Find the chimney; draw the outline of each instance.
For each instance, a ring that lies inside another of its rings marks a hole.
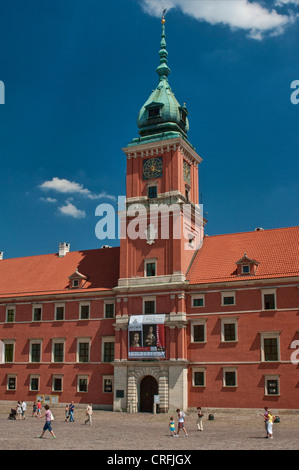
[[[0,255],[0,260],[4,259],[3,258],[3,252],[1,250]]]
[[[70,245],[71,244],[63,242],[65,243],[59,243],[59,257],[64,257],[70,250]]]

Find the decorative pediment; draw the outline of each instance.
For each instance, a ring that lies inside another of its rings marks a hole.
[[[243,257],[236,262],[237,268],[237,275],[254,275],[260,263],[256,260],[248,257],[246,252],[245,252]]]
[[[77,268],[76,271],[72,274],[69,277],[69,287],[72,288],[82,288],[87,280],[87,276],[84,275],[79,272]]]

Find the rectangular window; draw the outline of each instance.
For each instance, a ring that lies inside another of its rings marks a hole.
[[[64,308],[65,310],[64,306],[60,305],[62,306],[57,305],[55,308],[55,320],[59,321],[64,320]]]
[[[6,322],[11,323],[9,322],[14,322],[15,320],[15,308],[13,308],[9,307],[8,309],[7,307],[6,314]]]
[[[194,371],[193,378],[193,385],[196,386],[205,386],[205,372],[203,371]]]
[[[145,300],[144,303],[144,314],[154,314],[155,312],[155,300]]]
[[[232,369],[224,369],[223,372],[223,386],[226,387],[236,387],[237,385],[237,374],[236,370]]]
[[[33,307],[33,321],[36,322],[40,322],[42,319],[42,307]]]
[[[61,363],[64,362],[64,342],[55,342],[53,345],[53,362],[57,363]]]
[[[204,296],[200,296],[202,297],[197,297],[192,299],[193,301],[192,306],[195,307],[204,307]]]
[[[89,319],[89,314],[90,308],[89,304],[84,304],[86,305],[80,305],[80,319]]]
[[[111,377],[103,377],[103,392],[106,393],[113,393],[113,378]]]
[[[78,346],[78,362],[82,363],[89,362],[89,342],[80,342]]]
[[[38,391],[39,389],[39,376],[31,376],[30,379],[30,390],[33,391]]]
[[[205,342],[205,324],[199,324],[197,325],[193,325],[193,342]]]
[[[8,376],[7,379],[7,390],[12,390],[12,391],[16,390],[16,376]]]
[[[250,272],[250,265],[242,265],[242,274],[249,274]]]
[[[279,395],[279,378],[275,376],[266,376],[265,379],[265,395]]]
[[[52,389],[53,391],[58,392],[62,392],[62,377],[58,376],[53,376]]]
[[[261,333],[261,360],[267,362],[276,362],[280,360],[280,346],[279,339],[280,333],[278,332],[263,332],[265,333]]]
[[[235,300],[234,296],[223,296],[223,305],[233,305],[235,304]]]
[[[149,262],[151,263],[146,263],[146,277],[148,277],[155,276],[156,274],[156,263],[154,262]]]
[[[41,343],[39,342],[35,343],[31,343],[31,361],[29,361],[33,363],[37,363],[41,362]]]
[[[114,318],[114,303],[105,303],[105,318]]]
[[[235,318],[221,318],[221,341],[224,342],[237,341],[237,323],[238,317],[233,317]]]
[[[86,376],[79,376],[78,379],[77,386],[78,392],[88,392],[88,377]]]
[[[264,341],[264,349],[265,361],[278,361],[278,342],[277,338],[265,338]]]
[[[5,363],[11,363],[13,362],[14,354],[14,343],[5,343],[4,346],[5,349],[4,358]]]
[[[224,324],[224,341],[234,341],[236,340],[236,336],[235,325],[234,323],[227,323],[229,324]]]
[[[264,294],[264,309],[267,310],[275,309],[276,308],[275,301],[275,294],[271,293],[273,294]]]
[[[105,341],[103,345],[103,362],[110,362],[114,361],[114,342],[111,342]]]
[[[149,186],[148,189],[148,196],[150,199],[155,198],[157,198],[157,186]]]

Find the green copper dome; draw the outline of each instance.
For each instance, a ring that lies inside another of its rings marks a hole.
[[[158,85],[141,109],[138,116],[137,123],[139,129],[139,133],[142,138],[152,136],[157,138],[163,134],[163,137],[170,138],[180,134],[186,139],[189,128],[188,116],[188,112],[185,106],[180,105],[171,89],[168,81],[168,77],[170,70],[167,64],[167,54],[165,36],[165,20],[163,16],[162,25],[161,47],[159,52],[160,58],[160,64],[156,70],[159,76],[159,81]]]

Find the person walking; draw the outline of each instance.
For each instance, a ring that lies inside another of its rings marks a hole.
[[[268,436],[269,438],[273,438],[273,424],[276,418],[271,411],[268,412],[267,426],[267,430]]]
[[[22,419],[25,419],[26,415],[25,417],[26,413],[27,405],[25,401],[23,401],[22,404]]]
[[[74,402],[72,401],[69,406],[69,412],[70,416],[69,418],[69,422],[73,422],[75,421],[74,418],[73,413],[74,415]]]
[[[36,417],[37,415],[37,405],[35,401],[33,403],[32,413],[32,417]]]
[[[197,407],[197,430],[199,431],[203,431],[203,425],[202,420],[203,422],[203,416],[204,416],[202,412],[201,407]]]
[[[87,419],[85,420],[85,424],[90,423],[88,424],[92,425],[92,416],[93,412],[92,407],[92,403],[89,403],[89,404],[86,409],[86,413]]]
[[[37,402],[37,415],[38,417],[41,413],[41,402],[39,399]]]
[[[170,432],[172,436],[176,437],[178,436],[176,432],[175,431],[175,425],[174,418],[172,417],[170,417],[169,426]]]
[[[17,417],[17,419],[20,419],[21,421],[22,417],[22,405],[20,401],[18,401],[16,409]]]
[[[65,408],[65,422],[68,422],[70,416],[69,409],[69,405],[67,404]]]
[[[182,429],[184,433],[185,437],[188,437],[188,434],[185,425],[185,413],[179,409],[177,409],[178,417],[178,429],[177,434],[178,436],[181,429]]]
[[[266,438],[270,437],[268,435],[268,428],[267,424],[268,418],[268,407],[264,407],[264,413],[260,415],[264,418],[264,422],[266,434],[265,438]]]
[[[47,430],[51,433],[52,437],[52,438],[56,438],[56,437],[52,429],[51,423],[52,415],[51,410],[50,410],[48,405],[45,405],[45,413],[42,415],[37,416],[38,419],[41,418],[45,417],[46,420],[43,429],[42,433],[39,437],[39,438],[43,438],[44,435]]]

